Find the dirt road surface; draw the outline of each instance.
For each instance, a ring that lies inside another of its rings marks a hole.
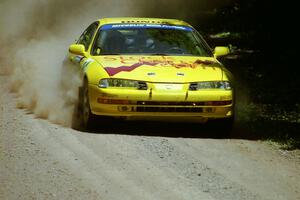
[[[131,123],[110,127],[104,132],[82,132],[57,125],[36,117],[25,110],[16,108],[16,98],[14,94],[9,93],[7,88],[8,76],[0,76],[0,181],[0,199],[89,199],[112,200],[178,200],[256,200],[260,199],[273,200],[300,200],[300,170],[299,153],[284,151],[266,142],[237,139],[216,139],[199,136],[195,129],[199,125],[156,123],[141,122],[135,126]]]

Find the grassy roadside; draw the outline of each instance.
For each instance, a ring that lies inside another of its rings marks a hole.
[[[257,104],[251,103],[242,107],[238,108],[238,113],[237,126],[238,132],[244,134],[237,137],[240,137],[250,139],[257,139],[274,142],[280,145],[280,149],[289,150],[300,149],[300,136],[299,132],[300,128],[300,112],[295,111],[287,112],[285,109],[279,108],[275,105]]]
[[[239,50],[226,57],[222,58],[221,61],[234,75],[236,80],[237,98],[237,121],[236,125],[238,132],[243,134],[236,137],[251,139],[258,139],[275,142],[281,146],[281,148],[287,150],[300,149],[300,106],[298,98],[298,94],[297,80],[292,78],[295,73],[279,67],[276,59],[272,60],[267,60],[263,52],[254,50]]]

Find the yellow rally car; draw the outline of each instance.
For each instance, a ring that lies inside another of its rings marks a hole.
[[[133,119],[158,119],[162,118],[170,120],[177,119],[184,121],[191,120],[202,122],[212,119],[224,119],[225,123],[230,126],[234,118],[233,109],[234,105],[232,76],[217,59],[218,56],[226,55],[230,50],[226,47],[216,47],[213,53],[197,31],[189,24],[180,20],[151,18],[105,18],[92,23],[81,35],[76,44],[72,44],[69,48],[69,59],[81,68],[82,84],[79,94],[79,108],[82,118],[82,125],[87,128],[92,124],[96,116],[106,116],[121,117]]]

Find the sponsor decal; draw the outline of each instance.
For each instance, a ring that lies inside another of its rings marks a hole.
[[[137,28],[142,29],[146,29],[153,28],[160,29],[177,30],[187,31],[191,31],[194,30],[190,27],[186,26],[173,25],[159,24],[143,24],[136,23],[132,24],[112,24],[104,25],[99,29],[103,30],[107,30],[122,29],[133,29]]]
[[[162,24],[167,22],[152,20],[125,20],[121,22],[124,23],[149,23],[147,24],[151,23]]]
[[[139,67],[144,65],[153,66],[157,65],[159,63],[151,62],[138,62],[140,63],[136,63],[130,66],[126,66],[112,67],[105,67],[105,69],[110,76],[112,76],[116,74],[124,71],[129,72],[130,72],[135,69]]]
[[[200,64],[204,69],[206,65],[211,65],[215,63],[215,62],[207,60],[196,60],[195,62],[175,61],[170,59],[163,56],[161,57],[164,59],[154,59],[142,57],[136,62],[136,59],[134,64],[131,62],[135,59],[130,58],[125,58],[121,56],[119,58],[122,64],[124,64],[125,65],[115,67],[111,67],[109,66],[104,68],[110,76],[112,76],[121,72],[130,72],[139,67],[144,66],[156,66],[156,65],[168,67],[174,67],[179,69],[182,68],[195,68],[199,66]],[[177,73],[178,76],[184,76],[184,74],[182,73]],[[118,60],[115,58],[109,58],[110,62],[113,59]],[[128,65],[125,64],[130,64]]]

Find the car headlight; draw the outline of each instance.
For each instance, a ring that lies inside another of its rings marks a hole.
[[[201,82],[191,83],[189,89],[189,90],[193,90],[210,89],[221,89],[228,90],[232,89],[232,88],[229,82],[227,81],[204,81],[206,82]]]
[[[147,90],[147,84],[145,82],[133,80],[121,79],[101,79],[99,82],[99,87],[102,88],[116,87],[127,88],[134,88],[142,90]]]

